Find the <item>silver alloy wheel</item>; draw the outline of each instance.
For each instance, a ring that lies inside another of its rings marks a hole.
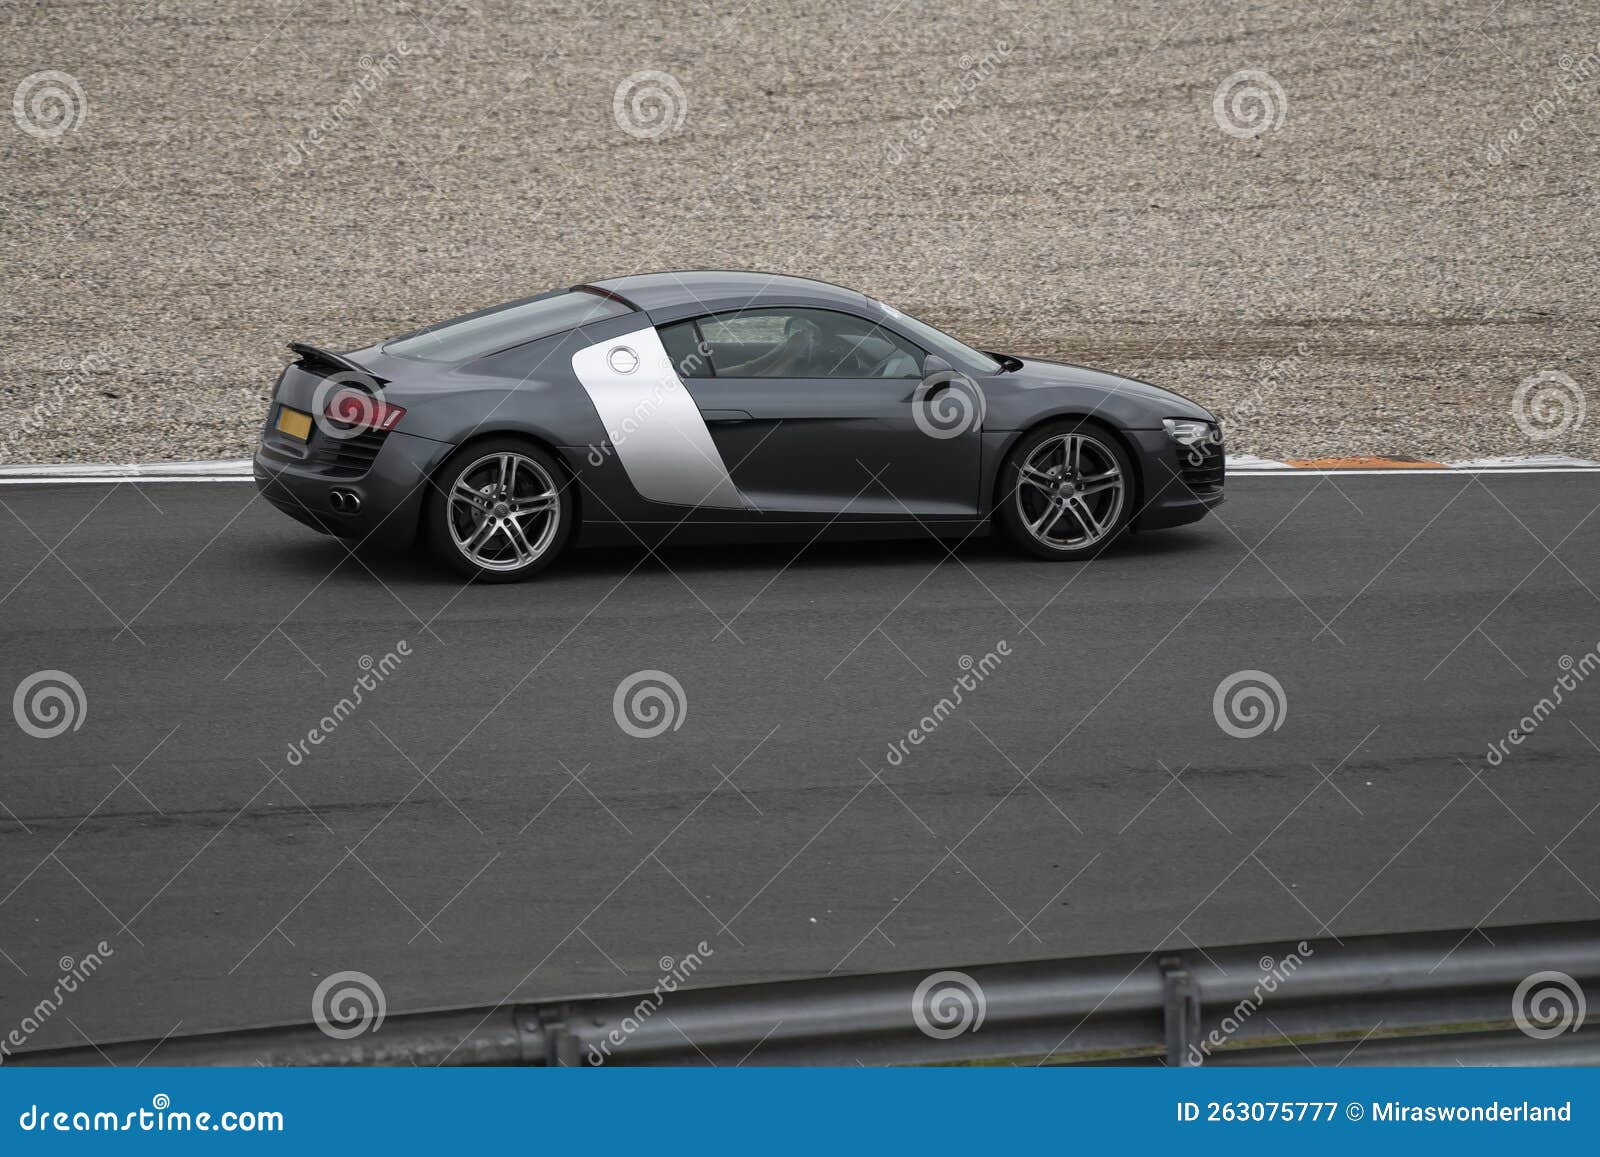
[[[547,469],[532,457],[503,450],[478,459],[457,475],[448,494],[447,517],[454,546],[474,565],[493,571],[516,571],[532,564],[547,551],[557,532],[561,514],[559,489]]]
[[[1046,439],[1033,449],[1021,465],[1014,499],[1021,522],[1035,539],[1049,547],[1059,549],[1088,547],[1104,539],[1119,522],[1126,496],[1126,483],[1115,453],[1098,436],[1081,432],[1061,434]]]

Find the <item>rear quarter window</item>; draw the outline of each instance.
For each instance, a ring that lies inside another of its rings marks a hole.
[[[687,320],[659,328],[660,337],[677,374],[681,378],[706,378],[714,376],[709,357],[709,348],[701,338],[695,320]]]

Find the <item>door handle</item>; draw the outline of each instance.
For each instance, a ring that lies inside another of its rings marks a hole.
[[[744,410],[718,410],[702,410],[701,414],[704,421],[708,424],[733,424],[754,421],[753,416]]]

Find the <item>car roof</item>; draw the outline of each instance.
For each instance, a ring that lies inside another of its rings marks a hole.
[[[589,282],[588,286],[619,297],[646,312],[681,314],[778,304],[863,307],[871,300],[858,291],[812,279],[781,274],[752,271],[709,270],[658,271]]]

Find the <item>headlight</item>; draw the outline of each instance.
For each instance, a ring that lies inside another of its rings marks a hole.
[[[1183,445],[1193,446],[1214,438],[1213,428],[1210,423],[1196,420],[1169,419],[1163,419],[1163,427],[1168,436]]]

